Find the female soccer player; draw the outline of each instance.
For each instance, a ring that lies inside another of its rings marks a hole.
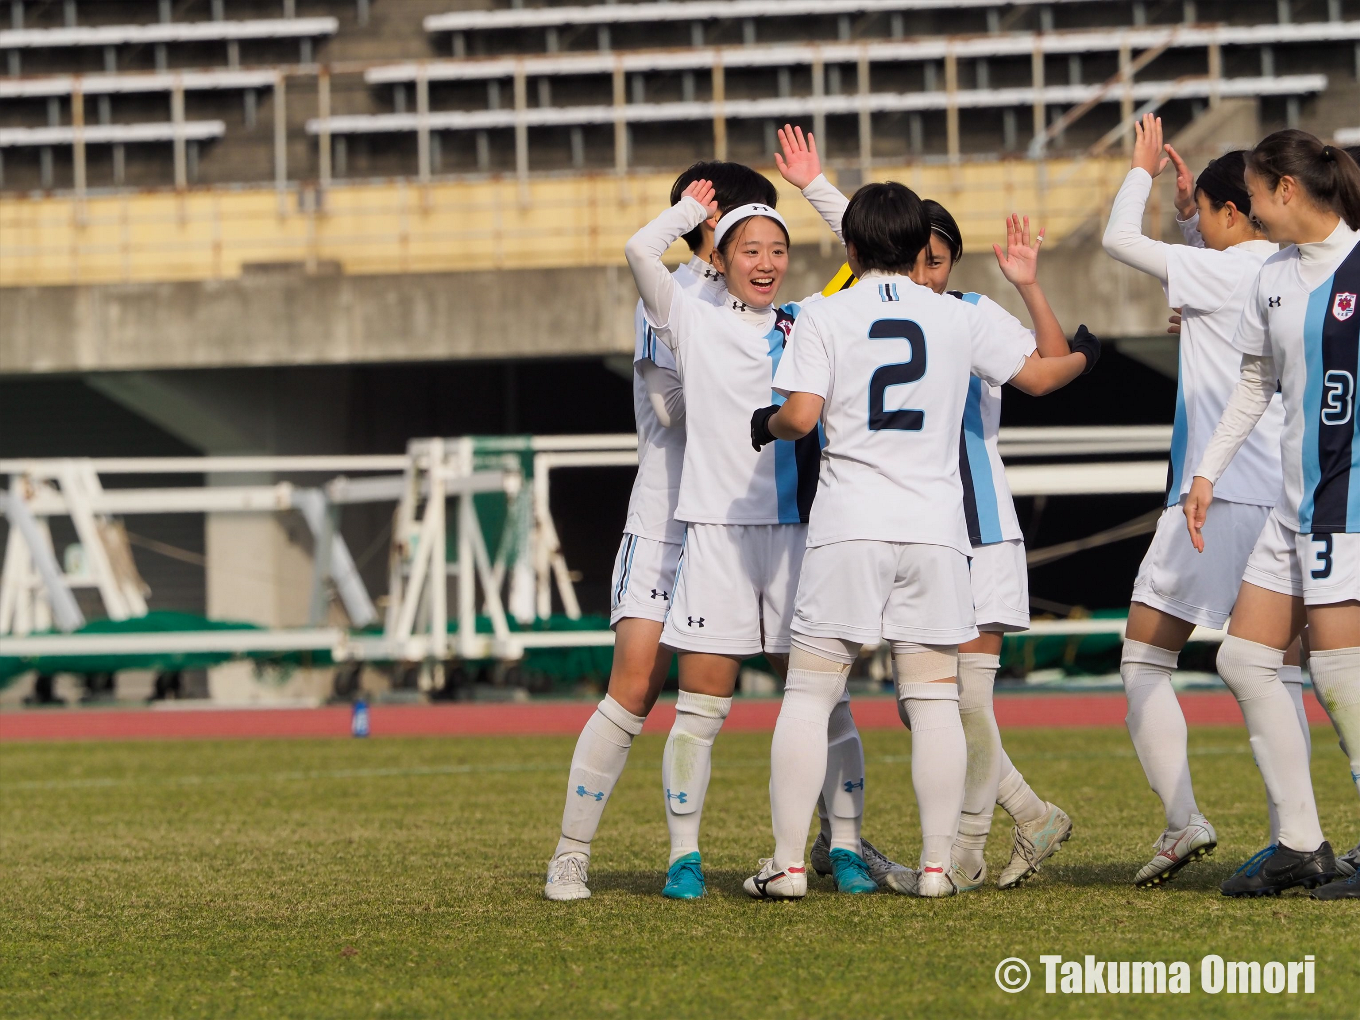
[[[1180,652],[1196,624],[1221,630],[1232,613],[1244,566],[1281,489],[1280,438],[1284,410],[1274,398],[1222,482],[1209,527],[1211,554],[1202,558],[1192,556],[1180,509],[1190,488],[1190,468],[1198,462],[1237,380],[1240,358],[1231,341],[1257,271],[1278,248],[1252,225],[1253,207],[1244,182],[1245,152],[1230,152],[1210,163],[1196,181],[1174,150],[1163,142],[1161,120],[1149,114],[1137,126],[1132,166],[1114,202],[1103,247],[1113,257],[1160,280],[1173,307],[1181,307],[1179,370],[1167,505],[1135,581],[1120,667],[1128,701],[1127,726],[1149,782],[1164,804],[1166,828],[1155,844],[1156,854],[1134,877],[1135,886],[1147,888],[1166,882],[1184,866],[1212,852],[1218,842],[1215,830],[1198,808],[1190,777],[1186,723],[1170,681]],[[1141,224],[1153,179],[1173,160],[1177,171],[1176,208],[1188,244],[1169,245],[1142,235]],[[1298,718],[1306,735],[1300,670],[1296,665],[1281,667],[1295,706],[1288,719]]]
[[[1225,896],[1259,895],[1325,882],[1338,871],[1333,853],[1320,828],[1304,744],[1278,673],[1286,649],[1308,623],[1311,681],[1349,752],[1352,774],[1360,778],[1360,430],[1355,411],[1355,383],[1360,364],[1360,169],[1347,153],[1300,130],[1286,130],[1269,135],[1249,154],[1245,179],[1253,213],[1271,240],[1288,246],[1266,260],[1252,286],[1232,344],[1241,354],[1241,377],[1198,465],[1184,510],[1194,548],[1211,548],[1215,537],[1205,526],[1219,482],[1280,388],[1285,414],[1282,445],[1284,488],[1247,562],[1228,633],[1217,658],[1219,672],[1242,706],[1255,758],[1281,822],[1278,838],[1220,886]],[[1357,898],[1360,886],[1353,875],[1314,891],[1319,898]]]
[[[588,898],[587,882],[590,848],[609,797],[624,768],[632,742],[657,699],[670,668],[672,653],[659,645],[665,613],[669,606],[685,526],[674,519],[685,443],[683,394],[671,350],[659,344],[644,320],[640,301],[635,313],[634,406],[638,435],[639,463],[611,585],[611,626],[617,634],[608,692],[581,733],[571,763],[560,839],[549,866],[544,896],[555,901]],[[694,164],[674,181],[671,194],[673,203],[697,179],[711,180],[719,209],[760,202],[774,207],[778,192],[766,177],[739,163],[714,161]],[[721,275],[711,264],[715,221],[708,219],[683,235],[693,257],[673,273],[677,288],[715,306],[726,298]]]
[[[953,893],[948,864],[962,806],[967,754],[958,708],[956,645],[977,636],[968,571],[968,541],[959,471],[960,430],[971,372],[1039,394],[1067,384],[1094,361],[1091,353],[1042,360],[1032,356],[1033,338],[1020,326],[1005,331],[968,304],[934,294],[906,276],[931,233],[918,196],[900,184],[867,184],[851,199],[842,222],[849,261],[861,284],[812,305],[801,317],[774,384],[787,402],[755,411],[750,425],[755,444],[795,440],[825,428],[827,470],[821,474],[793,622],[793,654],[772,748],[771,801],[776,851],[744,885],[752,897],[794,899],[806,894],[806,871],[802,863],[809,820],[824,779],[826,719],[842,695],[850,666],[864,641],[892,640],[897,684],[913,733],[912,778],[920,807],[923,842],[921,873],[900,886],[896,875],[887,880],[894,890],[932,897]]]

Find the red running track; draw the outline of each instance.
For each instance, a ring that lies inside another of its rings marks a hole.
[[[345,705],[314,708],[55,709],[0,712],[0,741],[340,737],[349,735],[351,709]],[[376,736],[564,735],[578,733],[594,710],[594,703],[573,701],[514,704],[375,705],[370,708],[371,732]],[[1053,694],[1002,694],[995,699],[997,720],[1003,728],[1123,727],[1126,701],[1121,693]],[[1180,693],[1179,699],[1190,725],[1241,725],[1242,716],[1233,697],[1227,692]],[[779,700],[737,700],[724,727],[729,731],[772,731],[780,706]],[[895,700],[868,696],[854,701],[854,715],[860,729],[883,729],[900,727]],[[667,732],[675,719],[674,701],[657,704],[644,726],[647,732]],[[1327,717],[1311,692],[1305,696],[1309,720],[1325,724]]]

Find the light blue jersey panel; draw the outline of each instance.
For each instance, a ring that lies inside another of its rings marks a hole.
[[[966,516],[973,519],[969,519],[970,537],[976,545],[994,544],[1004,540],[999,514],[997,491],[990,458],[986,447],[982,414],[983,383],[977,376],[970,376],[963,421],[963,453],[967,460],[968,472],[964,479]],[[962,295],[962,301],[977,306],[981,297],[979,293],[969,292]]]
[[[1301,533],[1309,534],[1313,532],[1314,498],[1321,476],[1321,466],[1319,458],[1319,429],[1322,408],[1324,367],[1323,360],[1323,329],[1333,286],[1333,277],[1330,277],[1310,293],[1303,328],[1303,350],[1306,368],[1302,411],[1304,427],[1302,450],[1303,491],[1298,511]]]
[[[1183,379],[1184,375],[1183,369],[1178,375],[1173,431],[1170,452],[1170,477],[1166,503],[1168,507],[1178,505],[1181,488],[1183,483],[1188,443],[1188,416]]]
[[[775,459],[775,474],[779,522],[785,524],[798,524],[801,520],[798,496],[799,478],[796,445],[792,441],[777,440],[773,443]],[[777,321],[766,336],[769,346],[772,379],[778,368],[788,337]],[[777,309],[789,318],[796,319],[801,307],[795,303],[789,303]],[[772,403],[782,405],[787,398],[772,390]]]

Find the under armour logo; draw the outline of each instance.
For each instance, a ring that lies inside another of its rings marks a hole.
[[[844,790],[848,793],[852,793],[856,789],[864,790],[864,780],[862,777],[859,782],[850,781],[848,780],[844,782]]]
[[[651,598],[654,600],[658,598],[668,601],[668,592],[653,588],[651,591]]]
[[[590,797],[599,802],[604,800],[606,794],[602,791],[596,792],[590,791],[582,785],[578,785],[575,792],[578,796],[585,797]]]
[[[705,618],[701,617],[697,618],[697,619],[691,616],[687,618],[688,622],[688,626],[692,627],[697,626],[700,628],[704,628],[704,622]]]
[[[730,303],[731,310],[742,312],[747,311],[747,305],[739,300],[733,299]]]
[[[687,803],[687,794],[684,790],[673,794],[668,787],[666,793],[667,800],[674,800],[683,805]]]
[[[720,278],[722,274],[710,267],[704,269],[703,276],[705,280],[712,280]]]
[[[1275,296],[1273,297],[1268,297],[1268,306],[1271,308],[1276,308],[1282,305],[1282,296]]]

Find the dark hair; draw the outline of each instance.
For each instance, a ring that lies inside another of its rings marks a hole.
[[[864,271],[876,270],[892,272],[905,272],[913,265],[919,253],[929,241],[931,225],[922,201],[916,193],[899,182],[869,183],[860,188],[849,201],[842,220],[843,237],[847,246],[854,245],[859,266]]]
[[[1244,215],[1250,215],[1250,196],[1246,188],[1244,176],[1248,154],[1247,150],[1233,150],[1209,162],[1197,179],[1195,185],[1196,192],[1202,192],[1209,200],[1212,209],[1217,212],[1230,202]]]
[[[957,263],[963,255],[963,248],[959,226],[954,218],[943,205],[933,199],[924,199],[922,205],[929,222],[931,233],[939,236],[948,244],[952,262]]]
[[[670,200],[672,205],[679,202],[685,189],[696,180],[708,180],[713,184],[720,215],[729,210],[746,204],[760,203],[776,207],[778,195],[774,184],[760,173],[740,163],[725,161],[701,161],[692,165],[677,177],[671,189]],[[702,225],[682,236],[692,251],[697,251],[703,243]]]
[[[1360,166],[1343,148],[1324,143],[1312,134],[1298,129],[1287,129],[1270,134],[1252,150],[1247,161],[1247,166],[1274,190],[1284,176],[1293,177],[1316,203],[1335,212],[1353,230],[1360,230]]]
[[[1346,146],[1345,149],[1346,153],[1350,155],[1355,162],[1360,166],[1360,145]]]

